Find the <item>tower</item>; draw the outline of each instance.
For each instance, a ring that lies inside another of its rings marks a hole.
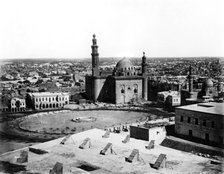
[[[99,56],[97,42],[95,34],[93,36],[92,43],[92,47],[91,45],[92,51],[91,55],[92,57],[92,76],[99,76]]]
[[[146,59],[145,52],[143,52],[142,63],[142,69],[143,83],[143,98],[146,100],[148,100],[148,79],[146,75],[147,69]]]
[[[146,58],[145,53],[146,52],[143,52],[142,63],[142,76],[144,76],[147,70]]]
[[[193,90],[193,79],[192,70],[192,66],[190,65],[189,69],[188,82],[189,88],[189,92],[192,92]]]

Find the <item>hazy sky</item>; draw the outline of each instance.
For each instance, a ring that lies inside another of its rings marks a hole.
[[[224,0],[76,0],[0,0],[0,58],[50,58],[57,57],[62,58],[66,57],[70,58],[77,57],[90,57],[91,52],[92,36],[95,32],[98,41],[99,49],[99,53],[101,57],[141,57],[144,50],[148,57],[175,56],[224,56]]]

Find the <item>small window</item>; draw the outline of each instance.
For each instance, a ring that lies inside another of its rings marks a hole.
[[[215,126],[215,122],[213,120],[211,123],[211,127],[214,128]]]
[[[195,125],[198,125],[198,118],[195,118]]]
[[[180,121],[183,122],[183,116],[179,117],[181,118]]]
[[[203,120],[203,126],[206,126],[206,120]]]
[[[121,93],[125,93],[124,89],[121,89]]]
[[[191,123],[191,117],[188,117],[188,123]]]
[[[134,89],[134,93],[137,93],[138,92],[136,88]]]
[[[131,90],[131,88],[129,87],[126,89]]]

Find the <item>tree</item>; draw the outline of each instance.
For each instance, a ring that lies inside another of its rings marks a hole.
[[[21,104],[21,103],[18,99],[15,104],[17,108],[19,108]]]

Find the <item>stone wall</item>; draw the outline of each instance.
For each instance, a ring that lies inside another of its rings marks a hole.
[[[142,79],[121,79],[123,80],[116,79],[116,103],[128,103],[133,101],[131,100],[137,100],[141,98],[142,98]],[[135,91],[135,90],[137,86],[137,91]],[[124,91],[121,90],[123,89]]]
[[[207,141],[215,142],[219,144],[223,144],[224,141],[223,136],[223,129],[224,121],[223,116],[193,111],[180,109],[181,108],[176,108],[175,127],[175,131],[177,134],[194,137]],[[182,118],[184,120],[181,120],[181,116]],[[189,132],[191,131],[192,133]]]

